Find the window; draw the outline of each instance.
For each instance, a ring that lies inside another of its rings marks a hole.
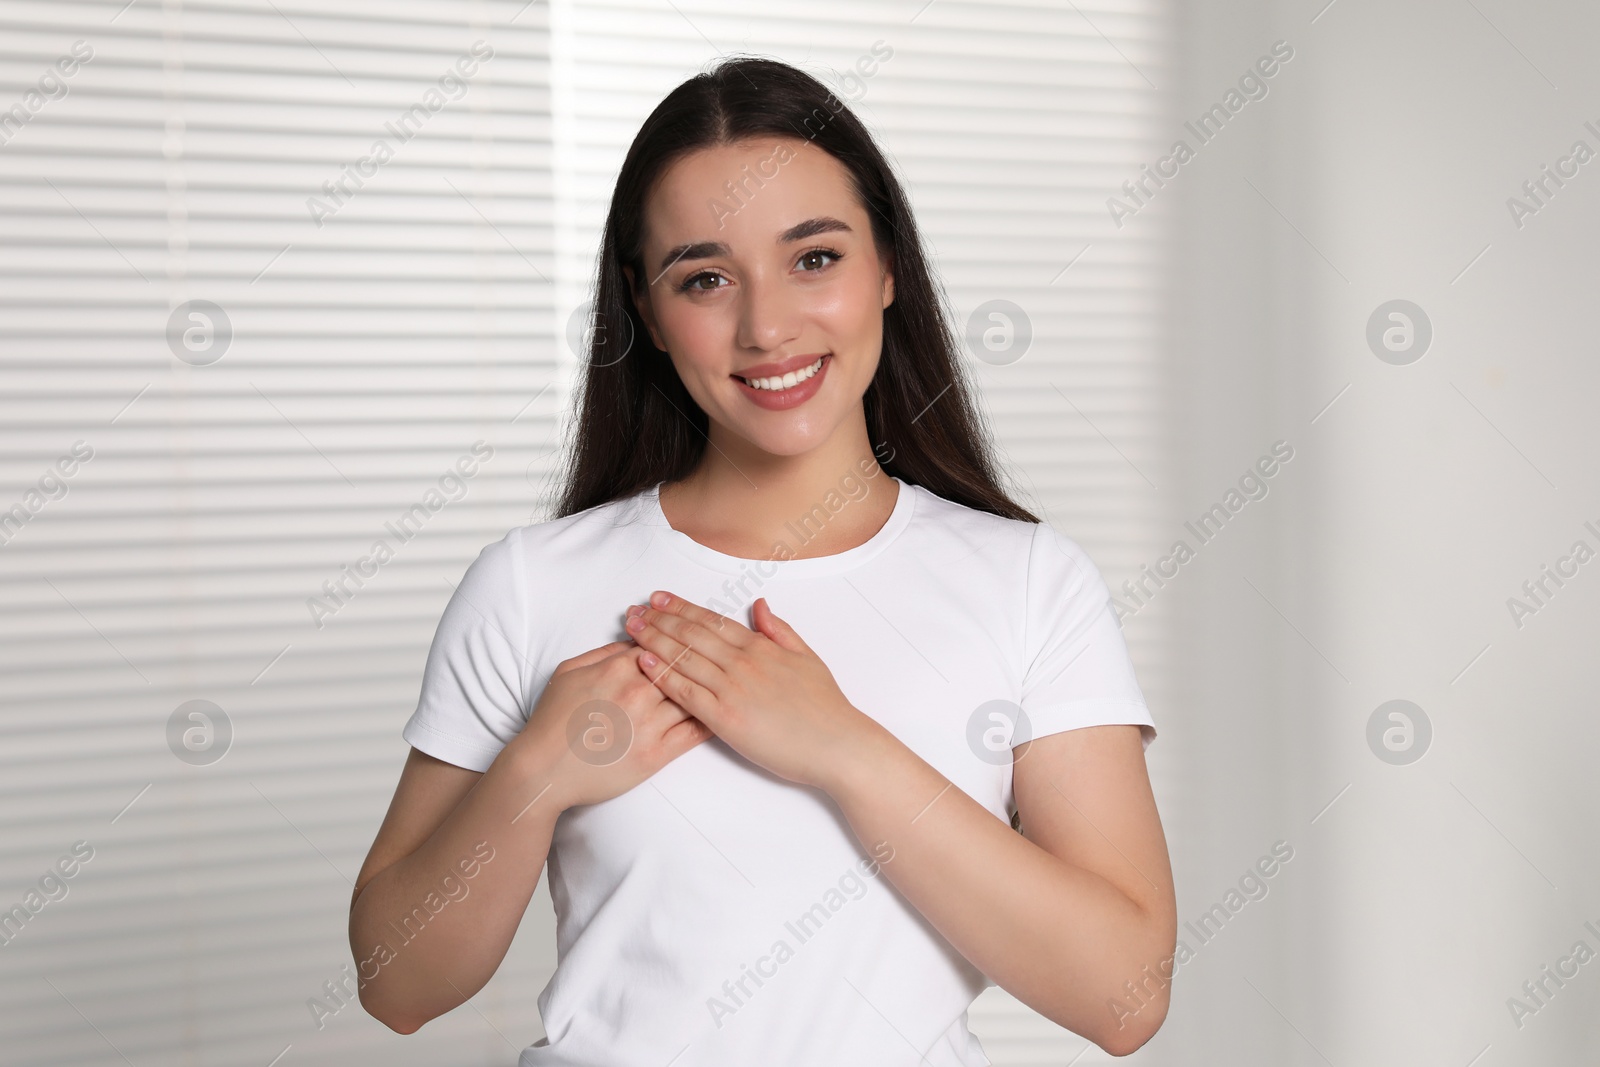
[[[502,1062],[537,1036],[534,998],[555,958],[545,891],[501,972],[475,1003],[402,1042],[367,1020],[341,990],[349,885],[388,802],[428,642],[451,587],[478,550],[510,526],[546,517],[575,360],[568,325],[585,300],[611,180],[636,126],[663,93],[723,50],[777,55],[826,78],[875,130],[907,182],[937,265],[964,320],[988,300],[1011,300],[1033,338],[1022,360],[977,367],[993,426],[1022,492],[1089,549],[1109,579],[1155,555],[1162,415],[1156,325],[1165,244],[1159,216],[1116,230],[1104,201],[1152,155],[1163,54],[1161,10],[1146,4],[809,3],[377,2],[16,2],[6,5],[0,129],[4,356],[0,358],[1,522],[4,792],[3,908],[12,908],[81,840],[93,854],[7,933],[0,1043],[28,1062],[196,1061],[333,1063],[382,1044],[392,1062]],[[972,1019],[997,1065],[1080,1044],[990,989]],[[1149,696],[1160,692],[1160,631],[1142,619],[1127,634]]]

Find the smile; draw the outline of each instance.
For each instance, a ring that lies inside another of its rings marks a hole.
[[[743,395],[759,407],[769,410],[786,410],[804,403],[820,390],[832,364],[831,354],[825,354],[809,365],[782,375],[749,379],[736,375],[732,375]]]
[[[817,359],[812,365],[779,377],[758,378],[754,379],[738,379],[753,388],[776,392],[791,388],[815,375],[821,368],[826,358],[826,356]]]

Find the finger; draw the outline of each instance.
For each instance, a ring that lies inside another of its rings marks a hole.
[[[659,700],[653,707],[653,714],[661,718],[669,727],[692,717],[688,711],[661,692],[652,685],[651,690]],[[645,673],[641,667],[641,674]]]
[[[714,732],[702,721],[693,717],[687,717],[663,733],[661,745],[670,760],[714,736]]]
[[[789,624],[774,614],[765,598],[758,598],[753,609],[753,619],[756,623],[758,631],[786,649],[798,652],[811,652],[810,648]]]
[[[744,647],[755,637],[752,631],[735,620],[665,591],[659,590],[651,594],[648,606],[686,620],[716,633],[733,647]]]
[[[653,680],[664,675],[680,674],[703,688],[715,692],[721,692],[726,676],[720,666],[701,653],[701,648],[681,642],[648,624],[634,636],[641,649],[636,661],[643,672]],[[669,697],[673,694],[663,688]],[[656,662],[649,662],[652,656]]]
[[[627,648],[632,647],[633,641],[615,641],[590,650],[562,662],[553,673],[558,675],[598,662]]]
[[[726,642],[714,631],[675,615],[652,608],[645,608],[628,618],[624,626],[636,642],[670,663],[677,661],[685,649],[689,649],[691,658],[702,660],[720,674],[739,654],[739,650]],[[685,658],[682,668],[703,685],[712,686],[715,675],[702,668],[697,670],[689,658]]]
[[[647,647],[638,660],[639,668],[658,690],[689,714],[708,722],[715,718],[719,704],[714,692],[678,667],[693,664],[695,670],[704,672],[708,668],[715,670],[714,665],[710,665],[701,657],[688,650],[687,655],[680,655],[677,664],[654,653]]]

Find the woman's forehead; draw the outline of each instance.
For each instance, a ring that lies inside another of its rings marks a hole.
[[[804,140],[774,136],[699,149],[674,162],[652,189],[645,206],[645,244],[658,246],[720,241],[732,246],[755,242],[761,247],[779,242],[784,232],[811,218],[829,217],[843,220],[854,231],[864,228],[864,210],[858,202],[848,170],[834,157]]]

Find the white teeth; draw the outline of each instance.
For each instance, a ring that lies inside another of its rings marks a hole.
[[[820,368],[825,357],[819,357],[817,361],[805,368],[779,377],[772,377],[756,379],[742,379],[753,388],[776,391],[791,388],[813,376]]]

